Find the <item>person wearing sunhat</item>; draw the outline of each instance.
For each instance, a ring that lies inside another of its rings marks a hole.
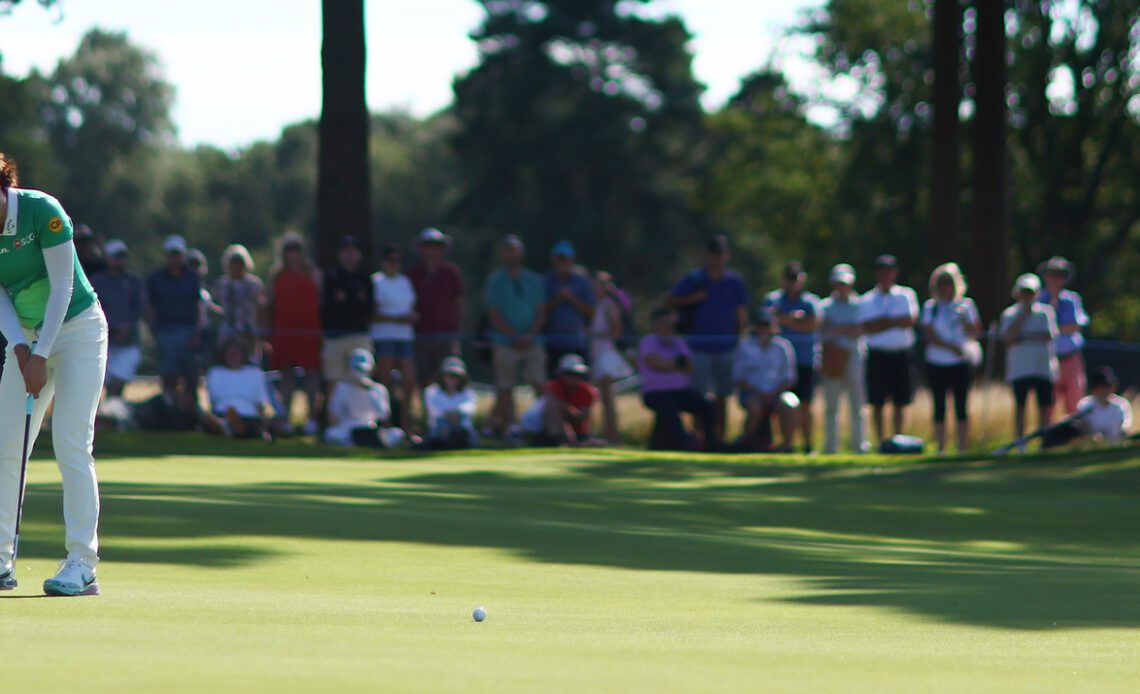
[[[455,450],[471,448],[478,444],[474,421],[477,402],[475,391],[469,386],[469,378],[465,363],[457,356],[447,356],[438,367],[438,380],[425,389],[424,398],[427,420],[426,442],[430,448]]]
[[[327,408],[328,426],[325,431],[325,441],[335,445],[378,448],[394,446],[404,439],[404,434],[402,430],[386,426],[391,414],[389,391],[384,385],[373,380],[371,375],[375,367],[375,359],[368,349],[356,348],[349,354],[347,376],[334,386]]]
[[[545,343],[549,366],[558,364],[562,356],[568,354],[586,354],[589,347],[588,328],[595,312],[596,297],[589,279],[578,272],[575,267],[576,251],[571,242],[565,240],[557,242],[551,251],[552,269],[543,278],[546,301]]]
[[[107,269],[90,277],[92,285],[99,298],[109,325],[109,338],[107,371],[105,381],[108,397],[121,397],[125,386],[135,379],[141,358],[139,342],[139,324],[146,315],[147,300],[145,280],[128,267],[129,250],[126,244],[117,238],[107,241],[104,249]]]
[[[1097,441],[1108,443],[1120,443],[1132,433],[1132,410],[1130,401],[1116,393],[1120,383],[1112,368],[1105,367],[1094,372],[1089,380],[1090,394],[1078,402],[1077,412],[1088,411],[1077,423],[1078,428],[1085,434]]]
[[[165,390],[172,393],[182,386],[188,393],[197,391],[200,365],[198,355],[201,346],[204,317],[200,277],[186,263],[187,243],[181,235],[170,235],[164,240],[165,266],[150,275],[147,280],[148,310],[147,320],[158,349],[158,369]]]
[[[839,399],[846,393],[848,403],[851,447],[855,453],[865,453],[868,448],[865,431],[866,386],[864,370],[866,347],[861,327],[862,317],[860,298],[854,289],[857,274],[850,264],[842,263],[834,266],[830,273],[832,294],[821,302],[820,312],[821,354],[820,379],[825,401],[825,433],[824,452],[830,455],[839,451]]]
[[[435,227],[422,230],[416,239],[419,260],[409,270],[407,274],[413,285],[417,299],[418,320],[415,325],[415,355],[418,383],[431,383],[436,377],[436,371],[446,357],[460,355],[462,327],[466,319],[466,299],[464,285],[459,267],[445,258],[452,239]]]
[[[1077,410],[1078,403],[1086,391],[1086,370],[1083,355],[1084,338],[1081,331],[1090,324],[1090,319],[1084,308],[1082,296],[1068,287],[1075,278],[1075,266],[1067,259],[1060,256],[1055,256],[1038,266],[1038,275],[1043,279],[1044,287],[1037,300],[1051,306],[1055,313],[1059,332],[1056,343],[1059,372],[1055,387],[1055,399],[1069,415]]]
[[[999,325],[1000,335],[1007,347],[1005,376],[1013,391],[1015,403],[1015,435],[1019,438],[1025,434],[1025,410],[1030,390],[1035,393],[1040,427],[1045,427],[1051,422],[1054,399],[1054,384],[1059,370],[1055,350],[1055,341],[1058,334],[1055,315],[1051,306],[1037,302],[1041,289],[1041,281],[1036,274],[1024,273],[1016,280],[1012,293],[1015,303],[1003,311]]]
[[[547,383],[544,394],[523,417],[523,428],[537,445],[555,445],[566,444],[571,446],[588,445],[593,441],[590,434],[591,413],[593,406],[599,399],[599,391],[588,381],[589,369],[582,357],[573,353],[563,355],[557,365],[555,377]]]
[[[872,420],[877,441],[881,444],[887,438],[884,423],[885,404],[890,401],[893,407],[893,435],[904,434],[905,411],[912,401],[914,390],[913,357],[912,353],[916,340],[914,327],[921,316],[915,289],[897,284],[899,271],[897,257],[886,254],[877,257],[874,262],[876,285],[862,297],[864,316],[862,326],[868,351],[866,374],[868,399],[872,407]]]
[[[744,440],[754,447],[767,448],[772,442],[761,440],[760,429],[769,418],[776,416],[780,423],[782,442],[778,450],[791,453],[795,410],[787,403],[797,401],[782,397],[785,393],[794,389],[797,377],[796,361],[793,346],[788,340],[776,334],[776,322],[767,309],[755,311],[752,321],[752,337],[741,341],[735,353],[733,378],[739,390],[740,404],[747,413]]]

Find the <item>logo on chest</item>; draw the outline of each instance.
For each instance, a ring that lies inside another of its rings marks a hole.
[[[12,240],[11,249],[17,251],[28,245],[34,243],[38,237],[35,233],[32,233],[20,238]],[[0,249],[0,253],[6,253],[9,249],[5,248]]]

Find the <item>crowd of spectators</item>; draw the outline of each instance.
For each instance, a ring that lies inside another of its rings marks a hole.
[[[959,266],[946,262],[931,273],[924,304],[912,288],[898,285],[898,259],[883,254],[874,261],[874,287],[860,295],[854,266],[838,263],[829,272],[830,294],[822,298],[806,290],[808,275],[798,260],[785,264],[781,285],[753,304],[745,278],[732,269],[728,238],[716,236],[705,245],[705,263],[682,276],[649,314],[649,332],[635,339],[630,298],[607,272],[584,270],[570,241],[554,244],[545,274],[527,267],[524,241],[510,234],[499,245],[500,267],[488,275],[477,302],[485,311],[479,332],[486,341],[495,405],[482,423],[463,352],[469,305],[461,272],[447,257],[452,239],[437,229],[426,229],[414,239],[416,261],[406,269],[401,246],[391,243],[379,249],[379,271],[369,273],[361,245],[352,235],[341,238],[334,265],[318,269],[302,236],[287,232],[275,244],[275,259],[263,280],[247,247],[234,243],[220,255],[221,275],[210,279],[207,257],[176,234],[164,240],[165,263],[144,278],[132,269],[127,244],[111,239],[100,248],[81,227],[76,244],[109,320],[110,343],[106,383],[108,412],[121,413],[124,388],[135,379],[143,359],[141,324],[150,330],[162,392],[135,408],[135,424],[146,427],[196,429],[233,437],[319,436],[332,444],[379,447],[409,444],[440,449],[469,448],[490,438],[541,445],[594,445],[620,442],[618,389],[639,388],[644,405],[655,415],[650,447],[682,450],[812,451],[816,432],[811,405],[817,386],[824,396],[823,453],[837,453],[842,443],[840,408],[846,401],[848,447],[858,454],[903,438],[921,366],[933,400],[933,438],[939,453],[947,449],[947,401],[952,401],[956,449],[969,449],[970,388],[987,354],[981,343],[988,335]],[[1005,376],[1014,396],[1016,434],[1025,434],[1028,399],[1034,396],[1039,425],[1049,425],[1056,407],[1105,440],[1118,440],[1132,427],[1128,402],[1115,394],[1115,375],[1097,372],[1091,396],[1086,390],[1082,329],[1090,323],[1079,294],[1069,288],[1075,269],[1062,257],[1016,279],[1012,304],[996,322],[992,337],[1005,343]],[[746,418],[737,437],[728,437],[727,404],[735,395]],[[304,395],[306,419],[294,430],[293,403],[297,391]],[[520,415],[515,398],[530,388],[532,404]],[[198,407],[201,375],[208,404]]]

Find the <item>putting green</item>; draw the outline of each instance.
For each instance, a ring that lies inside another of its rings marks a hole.
[[[43,459],[31,465],[20,589],[0,596],[6,687],[18,690],[150,691],[833,690],[1048,690],[1135,691],[1140,658],[1140,459],[1128,451],[1000,462],[822,464],[808,459],[655,458],[648,454],[563,452],[375,460],[303,457],[303,449],[253,445],[197,455],[132,455],[138,441],[111,449],[99,460],[104,502],[101,598],[31,599],[62,553],[57,471]],[[489,613],[486,623],[473,623],[470,611],[481,604]]]

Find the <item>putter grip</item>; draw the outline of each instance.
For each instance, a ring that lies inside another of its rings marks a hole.
[[[26,395],[25,410],[25,414],[28,416],[32,416],[34,409],[35,398],[30,393]]]

